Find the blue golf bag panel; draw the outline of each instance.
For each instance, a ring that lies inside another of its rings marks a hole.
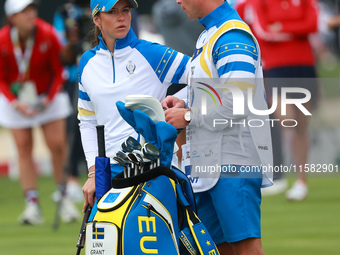
[[[136,201],[129,212],[123,225],[123,240],[124,254],[179,254],[178,247],[178,237],[176,233],[178,233],[177,204],[177,200],[173,182],[165,176],[160,176],[155,179],[149,181],[144,184],[142,188],[142,195],[139,199],[139,202]]]

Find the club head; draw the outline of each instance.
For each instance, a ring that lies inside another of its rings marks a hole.
[[[134,150],[139,150],[137,151],[141,150],[142,147],[140,143],[134,138],[130,136],[126,139],[125,143],[128,148],[132,148]]]
[[[150,143],[145,143],[143,147],[143,155],[148,155],[156,157],[159,157],[160,153],[160,150],[154,145]]]
[[[126,154],[130,162],[135,163],[133,164],[138,164],[138,160],[134,153],[130,153],[132,152]]]
[[[129,158],[127,156],[124,152],[120,151],[117,151],[116,153],[116,157],[120,158],[122,160],[127,164],[130,162]]]
[[[130,168],[131,172],[130,171],[129,176],[133,176],[137,170],[138,169],[136,169],[139,164],[139,162],[135,154],[133,153],[127,153],[127,157],[128,157],[131,163],[130,166],[132,167]]]
[[[138,151],[134,151],[133,153],[136,157],[139,163],[144,163],[144,161],[142,155],[139,151],[137,152]]]
[[[150,166],[151,169],[158,166],[159,164],[159,160],[160,150],[154,145],[150,143],[146,143],[143,145],[142,152],[143,156],[148,159],[152,161],[151,165]]]
[[[126,163],[120,158],[116,156],[114,156],[113,159],[117,164],[122,166],[126,166]]]
[[[132,149],[126,145],[125,141],[121,144],[121,148],[122,152],[128,153],[133,151],[133,149]]]

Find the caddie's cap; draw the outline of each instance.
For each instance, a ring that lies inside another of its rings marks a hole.
[[[28,5],[32,4],[36,4],[38,3],[34,0],[6,0],[4,7],[4,9],[6,16],[10,16],[20,12],[24,10]]]
[[[90,4],[92,16],[94,17],[98,12],[103,12],[108,11],[120,0],[91,0]],[[136,0],[127,0],[131,8],[136,9],[138,6],[138,4]]]

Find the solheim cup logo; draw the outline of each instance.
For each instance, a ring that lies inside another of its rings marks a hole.
[[[126,70],[127,70],[129,74],[128,76],[131,78],[135,76],[134,72],[136,68],[136,65],[131,61],[133,60],[129,60],[128,65],[127,63]]]

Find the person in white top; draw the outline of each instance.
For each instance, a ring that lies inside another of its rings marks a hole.
[[[117,0],[113,1],[91,0],[91,9],[96,30],[96,46],[83,54],[80,60],[78,73],[79,83],[78,116],[83,146],[90,174],[96,171],[94,164],[97,153],[96,125],[105,125],[105,144],[107,157],[113,157],[120,148],[121,143],[129,136],[137,138],[137,134],[133,128],[122,119],[116,107],[116,101],[125,101],[125,96],[132,94],[141,94],[153,96],[159,100],[164,99],[169,86],[174,83],[186,83],[186,68],[189,60],[188,56],[161,45],[138,39],[130,27],[131,19],[130,8],[137,8],[137,2],[133,0]],[[83,187],[83,191],[85,199],[84,211],[88,203],[93,206],[95,201],[93,197],[95,192],[95,174],[91,174]],[[122,171],[122,166],[111,164],[112,177]]]

